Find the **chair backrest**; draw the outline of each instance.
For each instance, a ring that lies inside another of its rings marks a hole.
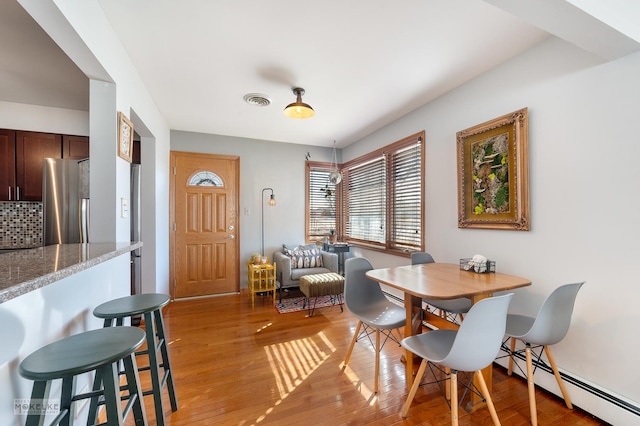
[[[584,282],[568,284],[559,287],[552,292],[543,303],[535,319],[533,326],[526,335],[522,337],[522,340],[533,344],[552,345],[562,340],[568,331],[577,294]]]
[[[477,371],[492,363],[499,351],[506,328],[506,320],[509,304],[513,296],[513,292],[505,295],[487,298],[480,301],[473,305],[467,314],[458,331],[450,351],[441,362],[442,365],[461,371]]]
[[[380,287],[379,283],[366,277],[365,273],[373,268],[371,264],[366,258],[360,257],[345,259],[345,271],[344,300],[348,309],[355,314],[368,311],[371,306],[381,302],[386,302],[387,300]]]
[[[434,259],[429,253],[425,252],[412,252],[411,255],[411,265],[430,263],[435,263]]]

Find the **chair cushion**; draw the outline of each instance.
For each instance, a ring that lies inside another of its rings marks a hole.
[[[291,258],[291,268],[294,269],[319,268],[323,267],[323,262],[320,250],[314,244],[292,247],[291,246],[283,245],[283,253]]]

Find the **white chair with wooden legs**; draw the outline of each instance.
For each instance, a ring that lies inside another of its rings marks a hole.
[[[543,349],[545,353],[563,396],[566,405],[569,409],[573,408],[570,398],[567,392],[551,352],[549,346],[559,342],[565,337],[568,331],[577,294],[584,282],[563,285],[552,292],[543,303],[536,317],[512,314],[507,315],[507,324],[505,334],[507,338],[502,345],[502,349],[509,354],[508,375],[512,374],[514,356],[524,351],[526,362],[526,374],[528,385],[531,421],[532,425],[537,425],[537,413],[535,395],[534,373],[536,368],[545,362],[541,359]],[[524,349],[515,350],[516,340],[521,340],[525,345]],[[506,345],[507,340],[512,340],[508,349]],[[535,348],[540,348],[539,352],[535,352]],[[535,367],[533,361],[535,357]]]
[[[440,311],[440,317],[445,318],[449,317],[452,322],[456,322],[456,316],[460,316],[461,320],[467,312],[468,312],[472,304],[471,299],[462,297],[461,298],[441,300],[429,299],[423,299],[424,302]],[[411,255],[411,265],[430,263],[435,263],[434,259],[428,252],[413,252]]]
[[[447,378],[450,382],[450,390],[451,425],[458,425],[458,371],[473,371],[480,385],[480,392],[485,399],[495,426],[500,424],[498,417],[481,370],[493,362],[500,349],[506,326],[506,316],[513,292],[505,295],[483,299],[472,306],[458,331],[442,329],[404,338],[401,343],[404,348],[423,359],[401,413],[406,418],[417,390],[422,381],[427,365],[435,366],[439,370],[447,372]],[[477,393],[471,376],[465,386]]]
[[[370,335],[375,333],[375,349],[376,357],[375,362],[374,385],[373,389],[374,393],[378,392],[380,352],[388,338],[399,343],[399,339],[391,335],[393,330],[404,326],[406,322],[406,315],[404,307],[398,305],[387,299],[380,287],[379,283],[366,277],[364,273],[373,269],[368,259],[360,258],[348,258],[345,263],[344,303],[349,311],[358,318],[358,323],[344,362],[345,367],[348,363],[356,342],[361,337],[367,336],[370,340]],[[381,343],[381,334],[386,337]]]

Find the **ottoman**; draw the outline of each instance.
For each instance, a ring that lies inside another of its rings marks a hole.
[[[343,304],[342,295],[344,291],[344,277],[336,273],[322,273],[302,276],[300,279],[300,290],[305,296],[303,307],[307,306],[309,313],[309,317],[313,316],[318,297],[329,296],[333,306],[337,302],[340,306],[341,312],[343,312]],[[313,306],[311,306],[310,298],[314,298]]]

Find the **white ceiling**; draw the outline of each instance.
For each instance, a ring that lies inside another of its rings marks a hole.
[[[158,107],[171,129],[313,145],[344,147],[512,57],[554,34],[610,60],[638,49],[639,44],[584,12],[593,0],[423,0],[327,0],[311,2],[288,0],[181,0],[98,0]],[[0,67],[0,100],[88,110],[88,80],[13,0],[0,3],[0,56],[6,59]],[[285,106],[295,100],[291,88],[298,86],[307,90],[303,100],[314,108],[317,116],[304,120],[289,119],[281,113]],[[246,93],[263,93],[272,99],[272,105],[258,108],[242,101]],[[634,0],[610,0],[621,7]],[[617,14],[628,19],[629,13]]]

